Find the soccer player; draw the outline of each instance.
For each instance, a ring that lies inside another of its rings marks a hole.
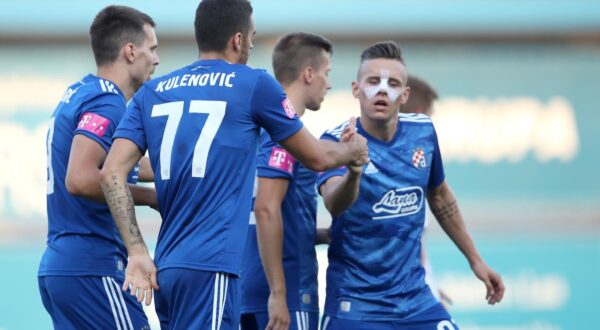
[[[157,40],[154,29],[155,24],[149,16],[133,8],[118,6],[109,6],[100,11],[90,27],[91,44],[97,67],[96,75],[89,74],[69,87],[52,115],[47,136],[48,168],[47,197],[48,227],[47,246],[39,267],[38,282],[43,304],[53,320],[54,329],[141,329],[149,325],[140,303],[119,290],[125,278],[126,252],[100,188],[100,169],[112,143],[112,136],[126,109],[126,102],[143,83],[149,79],[159,61],[157,53]],[[136,204],[156,206],[156,194],[154,189],[130,185]],[[141,161],[140,181],[154,179],[147,161]],[[137,173],[132,173],[129,179],[133,184],[137,179]]]
[[[317,329],[319,313],[317,282],[318,269],[315,249],[317,196],[314,187],[318,174],[307,169],[263,131],[261,138],[257,163],[257,191],[242,268],[241,330],[286,328],[291,320],[290,329]],[[307,33],[292,33],[281,38],[275,47],[272,60],[275,75],[289,98],[297,115],[301,118],[307,108],[314,111],[319,109],[326,93],[331,87],[328,76],[332,46],[328,40],[320,36]],[[257,236],[270,238],[258,241]]]
[[[247,233],[256,165],[257,144],[261,127],[296,158],[312,170],[321,171],[354,161],[367,162],[366,140],[356,133],[345,143],[320,141],[312,136],[299,120],[291,103],[276,80],[263,70],[253,69],[246,65],[255,32],[250,3],[246,0],[203,0],[197,7],[195,22],[195,33],[201,59],[182,68],[144,84],[134,97],[115,135],[115,140],[101,172],[103,190],[129,254],[126,280],[123,287],[141,299],[152,300],[153,289],[159,289],[156,293],[155,306],[162,327],[177,329],[233,329],[239,327],[239,277]],[[155,175],[155,182],[162,221],[155,252],[156,266],[150,256],[138,228],[130,193],[125,180],[128,172],[147,149]]]
[[[434,101],[439,97],[434,88],[425,81],[413,75],[408,74],[407,85],[410,89],[410,95],[406,103],[401,105],[400,112],[405,113],[421,113],[431,118],[434,110]],[[433,275],[433,271],[426,251],[425,240],[428,226],[430,221],[429,212],[425,211],[425,216],[422,241],[421,254],[421,263],[425,271],[425,281],[431,289],[434,296],[445,306],[452,303],[450,298],[437,284]]]
[[[352,93],[360,102],[361,116],[356,123],[356,131],[368,139],[370,162],[366,165],[352,164],[344,168],[327,171],[320,176],[317,183],[327,208],[332,215],[332,238],[328,253],[327,292],[323,329],[444,329],[449,330],[457,328],[447,312],[435,298],[424,280],[424,272],[420,262],[421,239],[424,217],[424,199],[428,200],[434,215],[441,226],[465,256],[476,276],[486,284],[488,303],[495,304],[503,298],[504,286],[500,276],[487,266],[479,255],[467,231],[454,195],[445,179],[436,133],[430,119],[421,114],[398,114],[398,108],[408,99],[407,74],[399,47],[393,42],[376,43],[363,51],[356,81],[352,83]],[[337,141],[346,123],[323,134],[322,139]]]

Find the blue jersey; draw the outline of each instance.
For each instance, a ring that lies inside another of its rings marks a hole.
[[[155,261],[159,270],[170,268],[183,268],[239,274],[245,244],[252,198],[252,188],[255,172],[257,144],[261,125],[277,141],[284,140],[301,129],[302,125],[295,114],[280,85],[267,72],[239,64],[231,64],[222,60],[201,60],[176,71],[148,82],[136,93],[114,137],[125,138],[135,143],[144,154],[147,149],[155,176],[155,184],[162,221],[156,248]]]
[[[360,182],[358,198],[352,206],[333,219],[331,244],[328,251],[329,265],[327,272],[327,293],[325,311],[327,315],[342,318],[359,320],[407,320],[420,317],[422,313],[438,303],[424,281],[424,271],[420,262],[421,237],[425,214],[425,198],[429,189],[435,188],[444,181],[444,173],[436,133],[430,119],[424,115],[400,114],[397,131],[390,143],[377,140],[364,131],[358,119],[356,130],[368,140],[370,163],[364,166]],[[347,171],[345,167],[322,173],[317,181],[319,186],[333,176],[342,176]],[[342,130],[347,126],[347,122],[338,128],[325,132],[321,139],[338,141]]]
[[[257,165],[257,176],[265,178],[280,178],[289,180],[288,190],[281,205],[281,210],[284,230],[283,247],[283,264],[285,276],[288,308],[293,311],[318,312],[318,298],[317,277],[318,269],[315,250],[316,230],[316,217],[317,195],[315,188],[317,174],[305,167],[279,145],[273,142],[267,133],[262,132]],[[259,254],[254,216],[252,213],[248,235],[242,271],[242,313],[268,312],[267,303],[270,292]]]
[[[66,188],[65,181],[72,141],[76,134],[81,134],[97,142],[108,152],[112,142],[112,136],[125,111],[126,102],[122,93],[114,83],[90,74],[69,87],[52,115],[47,136],[48,169],[47,198],[48,230],[47,247],[38,270],[38,276],[57,275],[69,275],[122,276],[126,257],[125,249],[107,205],[69,194]]]

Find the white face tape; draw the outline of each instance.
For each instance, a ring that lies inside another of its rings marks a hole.
[[[365,87],[364,86],[363,90],[366,96],[370,99],[374,98],[379,92],[385,92],[390,99],[393,104],[400,95],[398,91],[393,88],[389,86],[389,71],[383,68],[380,73],[380,81],[378,85]]]

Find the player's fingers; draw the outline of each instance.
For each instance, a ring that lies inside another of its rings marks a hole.
[[[152,272],[150,275],[150,283],[152,288],[156,290],[158,290],[160,289],[158,285],[157,277],[157,273],[156,272]]]
[[[128,279],[126,278],[123,284],[121,289],[123,290],[121,291],[127,291],[129,288],[130,283]]]
[[[273,330],[274,328],[274,323],[272,318],[269,318],[269,321],[266,327],[265,326],[265,330]]]
[[[491,297],[494,293],[494,289],[492,284],[489,278],[486,278],[484,281],[486,288],[486,295],[485,299],[489,301]]]
[[[356,117],[352,116],[349,121],[349,123],[348,128],[352,131],[354,132],[356,129]]]
[[[135,296],[137,295],[137,287],[134,283],[133,281],[129,284],[130,294],[130,295]]]
[[[153,292],[152,288],[150,288],[146,290],[145,297],[145,302],[146,306],[150,306],[150,305],[152,301],[153,296]]]

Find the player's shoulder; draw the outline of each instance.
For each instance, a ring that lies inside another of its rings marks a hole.
[[[427,124],[431,125],[432,123],[431,118],[424,114],[416,113],[399,113],[398,120],[398,121],[402,123],[423,124],[427,125]]]
[[[122,107],[125,103],[125,98],[118,86],[110,80],[95,76],[90,74],[72,85],[66,92],[65,97],[68,97],[68,94],[72,94],[78,98],[81,103],[90,102],[112,103]]]
[[[329,136],[334,138],[338,141],[340,139],[343,132],[348,126],[350,124],[350,120],[346,120],[346,121],[331,129],[326,130],[321,137],[325,136]]]

